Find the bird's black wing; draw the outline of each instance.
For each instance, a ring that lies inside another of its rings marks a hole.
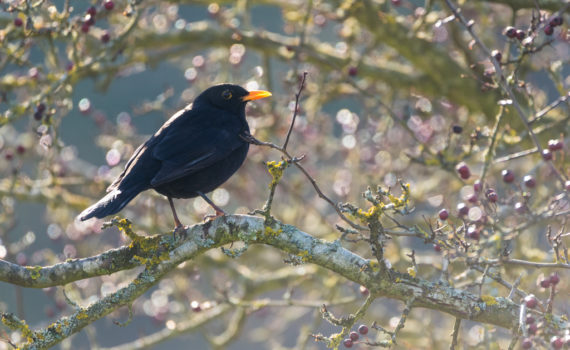
[[[238,134],[239,130],[234,123],[224,123],[225,118],[221,118],[219,114],[226,112],[209,110],[205,111],[188,110],[167,128],[163,128],[157,135],[158,140],[153,149],[153,157],[161,161],[162,165],[160,169],[151,181],[151,186],[157,186],[170,182],[198,171],[224,159],[233,151],[244,144]]]

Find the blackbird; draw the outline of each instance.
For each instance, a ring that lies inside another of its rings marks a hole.
[[[216,216],[224,215],[224,211],[214,204],[205,194],[219,187],[236,172],[245,160],[249,147],[244,136],[249,135],[249,127],[246,120],[245,109],[246,102],[272,96],[268,91],[248,91],[239,86],[230,84],[221,84],[206,89],[189,105],[175,114],[151,137],[137,148],[122,172],[107,189],[107,195],[78,215],[81,221],[94,217],[101,218],[118,212],[142,191],[153,189],[167,197],[174,217],[176,230],[183,227],[176,213],[172,198],[191,198],[200,196],[215,209]]]

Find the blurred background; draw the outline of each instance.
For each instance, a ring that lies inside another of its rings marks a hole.
[[[510,291],[473,268],[481,261],[503,256],[537,262],[565,262],[569,211],[568,157],[570,58],[567,6],[557,1],[517,1],[460,1],[465,16],[475,21],[474,29],[497,59],[540,144],[549,153],[540,155],[508,96],[500,89],[491,60],[471,39],[444,2],[396,0],[354,1],[137,1],[2,1],[0,21],[0,258],[22,265],[49,265],[69,259],[92,256],[129,242],[117,229],[100,230],[104,220],[76,221],[75,215],[102,196],[107,186],[121,171],[136,147],[209,85],[226,82],[272,91],[273,97],[247,104],[247,116],[254,137],[282,145],[290,124],[302,73],[308,73],[289,147],[294,156],[306,155],[302,163],[333,202],[348,202],[367,211],[369,204],[360,193],[380,186],[400,196],[398,179],[410,184],[413,212],[393,218],[405,226],[439,227],[448,223],[440,238],[448,246],[416,238],[394,236],[386,246],[386,258],[396,270],[405,271],[415,249],[419,278],[438,280],[444,258],[449,260],[450,281],[458,288],[495,296],[507,296]],[[204,316],[205,323],[159,342],[151,348],[320,349],[326,345],[313,341],[312,334],[330,335],[340,330],[323,320],[318,309],[325,303],[338,317],[357,311],[369,291],[331,272],[309,265],[295,265],[292,258],[271,247],[252,246],[236,260],[215,249],[181,266],[133,303],[133,321],[123,329],[112,322],[128,320],[128,309],[120,309],[63,342],[59,348],[86,349],[124,345],[133,348],[129,342]],[[128,284],[141,269],[136,269],[37,291],[0,282],[0,311],[15,313],[35,329],[72,312],[62,293],[84,306]],[[294,225],[313,236],[332,241],[342,237],[335,225],[347,226],[328,203],[318,197],[310,182],[294,167],[290,167],[277,187],[272,214],[283,223]],[[264,205],[271,179],[264,162],[282,159],[273,149],[252,146],[243,168],[209,197],[228,213],[245,214]],[[394,349],[448,349],[454,317],[435,311],[413,309]],[[170,234],[173,222],[166,198],[147,190],[121,212],[140,234]],[[521,275],[520,289],[546,299],[550,291],[539,283],[556,272],[560,277],[554,313],[568,314],[568,270],[540,269],[509,265],[491,269],[511,283]],[[460,324],[462,348],[506,348],[511,338],[506,330],[467,321]],[[391,331],[398,324],[404,304],[393,300],[377,299],[361,322],[371,327],[373,321]],[[175,201],[183,224],[200,223],[210,208],[201,198]],[[372,258],[369,244],[360,239],[343,239],[342,245],[362,256]],[[465,252],[449,235],[450,227],[461,226],[471,249]],[[4,327],[1,336],[18,343],[20,335]],[[373,330],[359,339],[373,341],[386,335]],[[382,222],[390,229],[396,223],[386,216]],[[545,346],[546,342],[536,335],[534,346]],[[494,201],[487,196],[491,189],[498,196]],[[372,348],[356,341],[354,348]],[[11,346],[0,341],[0,350]]]

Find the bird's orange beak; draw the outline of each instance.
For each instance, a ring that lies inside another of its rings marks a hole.
[[[273,95],[270,92],[261,90],[252,90],[254,91],[250,91],[249,94],[243,97],[242,96],[242,101],[247,102],[245,101],[250,101],[259,99],[271,96]]]

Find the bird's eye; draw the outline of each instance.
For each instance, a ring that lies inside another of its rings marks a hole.
[[[225,90],[224,92],[223,90],[222,97],[226,100],[228,100],[232,98],[232,94],[229,90]]]

